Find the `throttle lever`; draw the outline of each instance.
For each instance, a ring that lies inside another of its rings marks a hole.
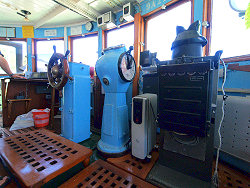
[[[56,46],[54,44],[53,47],[54,53],[56,53]]]
[[[67,58],[68,54],[69,56],[70,51],[71,50],[67,50],[64,57]],[[64,75],[72,81],[73,79],[74,81],[73,77],[69,76],[69,74]]]
[[[132,50],[134,49],[133,46],[130,46],[128,51],[125,53],[130,55]]]
[[[127,67],[125,68],[130,69],[131,69],[132,65],[131,58],[131,51],[133,50],[133,46],[130,46],[128,51],[126,52],[127,56],[126,59],[127,57]]]
[[[65,54],[65,58],[67,58],[68,54],[69,56],[70,50],[67,50]]]

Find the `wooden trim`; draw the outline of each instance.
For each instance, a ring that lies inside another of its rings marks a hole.
[[[37,48],[36,43],[34,39],[33,38],[31,42],[32,50],[32,72],[36,72],[37,70],[36,62],[37,58],[36,53],[37,55],[36,51],[37,53]]]
[[[191,0],[191,23],[195,22],[194,21],[194,0]]]
[[[250,61],[250,54],[246,54],[248,55],[237,56],[233,57],[223,58],[223,61],[226,63],[236,62],[245,61]]]
[[[94,32],[92,32],[84,34],[75,35],[67,36],[69,37],[75,39],[73,38],[78,38],[87,37],[93,35],[98,35],[98,32],[96,31]]]
[[[103,51],[106,47],[107,49],[107,31],[106,33],[103,29],[102,31],[102,49]]]
[[[210,24],[209,25],[208,27],[202,27],[202,35],[206,38],[208,42],[206,46],[203,49],[203,54],[204,56],[208,56],[210,53],[211,36],[212,18],[212,0],[203,0],[203,20],[202,20],[203,22],[206,21]]]
[[[144,19],[144,50],[147,50],[147,35],[146,37],[148,30],[148,23],[149,22],[145,21],[145,17]]]
[[[0,76],[4,76],[9,77],[9,79],[12,78],[8,76],[10,75],[6,74],[0,74]],[[15,73],[15,75],[18,75],[23,76],[25,74],[23,73]]]
[[[136,64],[136,73],[135,77],[133,81],[133,96],[139,95],[137,94],[139,93],[138,90],[139,89],[138,85],[140,69],[140,51],[141,53],[144,49],[143,45],[142,45],[144,37],[144,20],[140,13],[136,13],[134,19],[134,57]]]
[[[5,39],[7,38],[0,37],[0,41],[22,41],[27,42],[27,39],[25,38],[9,38],[9,40]]]
[[[143,17],[142,16],[141,22],[141,26],[140,41],[140,49],[141,47],[140,52],[141,52],[145,50],[145,21]]]
[[[49,38],[32,38],[36,41],[40,41],[49,40],[64,40],[64,37],[55,37],[51,38],[47,37]]]
[[[28,101],[33,100],[31,99],[7,99],[7,102],[15,102]]]
[[[207,7],[207,0],[203,0],[203,20],[201,21],[205,22],[203,21],[207,21],[207,10],[208,12]],[[203,35],[206,39],[207,30],[208,29],[202,26],[202,37]],[[203,47],[203,56],[207,55],[206,54],[206,50],[207,51],[206,47],[207,46]]]

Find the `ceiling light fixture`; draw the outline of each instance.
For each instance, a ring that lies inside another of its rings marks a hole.
[[[32,15],[30,14],[32,13],[26,10],[22,10],[19,12],[17,12],[17,14],[24,17],[24,21],[28,22],[29,20],[28,15]],[[20,12],[21,12],[21,13],[20,14]]]
[[[85,6],[80,6],[74,3],[73,1],[69,0],[53,0],[53,1],[62,6],[74,12],[91,20],[92,21],[96,21],[96,17],[99,15],[96,15],[96,11],[92,9],[89,5],[86,4]]]

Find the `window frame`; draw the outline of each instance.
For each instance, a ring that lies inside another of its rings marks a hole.
[[[33,72],[37,72],[37,42],[42,41],[46,41],[50,40],[48,41],[55,40],[60,40],[64,41],[64,38],[62,37],[57,37],[53,38],[34,38],[32,41],[32,47],[33,45],[32,52],[32,56],[35,58],[32,58],[32,70]]]
[[[144,47],[146,51],[147,49],[147,38],[148,26],[148,22],[149,20],[161,15],[167,12],[168,11],[173,9],[187,2],[191,2],[191,16],[190,25],[194,20],[194,0],[173,0],[165,4],[166,8],[164,9],[163,9],[160,7],[144,15],[143,18],[145,23],[144,26]]]
[[[4,37],[0,37],[0,41],[7,41],[5,42],[12,41],[22,41],[26,42],[26,47],[28,50],[27,39],[25,38],[10,38],[6,37],[8,38]],[[6,74],[0,74],[0,76],[9,76]],[[16,74],[20,75],[22,74],[18,73]],[[28,52],[27,55],[28,57]]]
[[[69,61],[73,62],[74,61],[73,57],[74,51],[73,44],[73,40],[83,38],[89,37],[96,36],[98,37],[98,33],[96,30],[95,32],[85,33],[87,34],[73,35],[68,37],[68,41],[70,53],[71,55],[69,59]],[[99,41],[98,41],[97,46],[98,48],[98,45]]]
[[[129,21],[131,22],[127,22],[119,25],[119,27],[115,27],[108,29],[104,30],[103,37],[104,38],[103,43],[103,47],[104,49],[107,48],[108,40],[108,36],[107,38],[108,32],[120,29],[125,28],[131,25],[134,25],[134,21]],[[135,34],[135,31],[134,32]]]
[[[208,42],[206,46],[205,46],[203,51],[205,55],[209,56],[211,51],[211,44],[213,25],[213,18],[212,14],[213,10],[213,0],[203,0],[203,21],[207,21],[209,23],[209,27],[202,27],[202,35],[207,38]],[[224,58],[221,59],[226,63],[238,62],[243,61],[249,61],[250,59],[250,54],[244,54],[246,55],[228,57]]]

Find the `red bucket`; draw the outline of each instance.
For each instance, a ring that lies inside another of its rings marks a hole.
[[[36,109],[38,110],[33,110],[32,113],[35,127],[44,127],[48,125],[49,125],[50,111],[50,109]]]

